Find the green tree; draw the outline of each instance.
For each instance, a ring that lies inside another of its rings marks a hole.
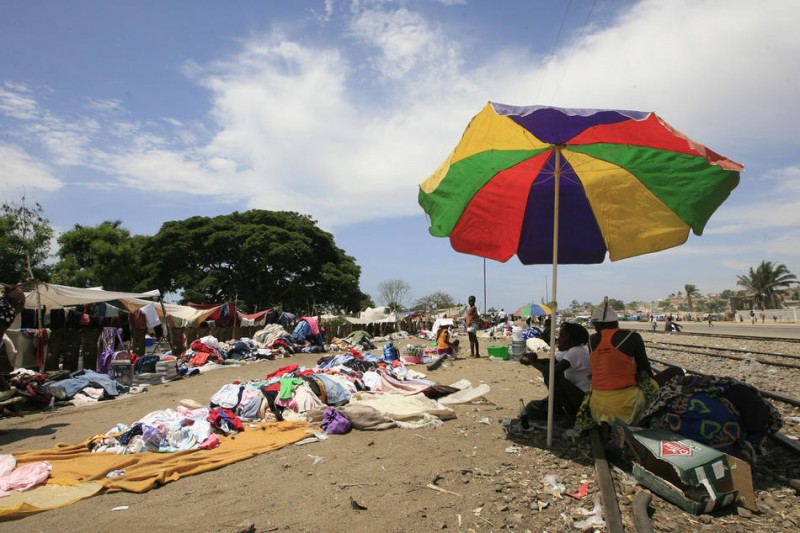
[[[43,210],[40,204],[29,205],[24,195],[19,202],[4,202],[0,208],[0,277],[2,281],[12,283],[32,278],[39,281],[49,281],[49,268],[46,262],[48,258],[53,232],[49,222],[43,215]]]
[[[686,284],[684,287],[689,311],[693,311],[693,303],[692,298],[699,295],[700,293],[698,289],[695,285],[691,284]]]
[[[706,309],[709,313],[716,314],[721,312],[726,309],[727,305],[726,301],[718,299],[708,301],[706,305]]]
[[[95,227],[76,225],[57,238],[60,246],[58,253],[59,261],[53,268],[53,280],[58,283],[80,287],[101,286],[107,290],[129,291],[150,289],[142,285],[142,258],[150,238],[143,236],[132,236],[128,230],[123,228],[120,220],[103,222]]]
[[[301,310],[311,312],[315,309],[337,309],[344,312],[357,311],[370,298],[359,289],[360,268],[352,257],[336,246],[332,235],[319,229],[311,217],[293,212],[257,210],[212,217],[198,217],[165,223],[151,241],[147,269],[149,283],[165,292],[182,292],[183,302],[213,303],[234,300],[243,301],[246,307],[253,310],[276,307],[297,312]]]
[[[392,311],[398,311],[403,309],[403,302],[410,291],[410,285],[405,281],[398,279],[393,279],[384,281],[378,284],[378,289],[380,300]]]
[[[784,264],[774,264],[770,261],[763,260],[755,270],[751,267],[747,275],[737,276],[737,284],[745,288],[746,293],[754,298],[754,302],[762,309],[772,309],[781,307],[782,303],[791,288],[797,287],[798,281],[796,276],[790,272]]]
[[[435,292],[417,299],[414,303],[413,309],[417,311],[441,309],[453,307],[457,305],[455,301],[451,295],[443,291],[435,291]]]
[[[620,311],[624,313],[625,309],[625,303],[621,300],[610,298],[609,297],[608,303],[609,301],[609,306],[616,311]]]

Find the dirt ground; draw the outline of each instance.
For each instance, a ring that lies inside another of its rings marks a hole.
[[[302,446],[291,446],[211,472],[185,478],[143,494],[119,493],[101,494],[59,509],[0,524],[0,530],[29,531],[109,531],[134,524],[139,529],[165,531],[320,531],[428,531],[433,529],[476,530],[498,529],[507,522],[540,530],[531,520],[530,498],[519,487],[539,484],[543,474],[553,473],[571,490],[594,475],[588,445],[582,443],[545,450],[545,430],[534,434],[523,447],[507,439],[499,420],[517,416],[521,402],[545,396],[544,385],[534,371],[517,363],[461,358],[429,374],[429,378],[445,385],[466,378],[474,384],[487,383],[491,388],[485,403],[453,406],[458,416],[438,429],[370,431],[358,431]],[[0,420],[0,444],[4,453],[53,447],[57,442],[76,443],[122,422],[130,424],[151,411],[176,406],[181,399],[192,398],[204,403],[225,383],[262,377],[286,364],[313,366],[320,355],[304,354],[295,357],[223,369],[149,388],[148,392],[82,407],[69,407]],[[541,512],[554,524],[563,524],[558,505],[550,505]],[[569,501],[569,507],[593,507],[591,496],[583,502]],[[125,511],[111,511],[117,506],[129,506]],[[413,367],[427,373],[423,365]],[[449,492],[428,488],[429,484]]]
[[[128,527],[151,531],[365,531],[410,532],[438,530],[471,531],[519,530],[524,531],[577,531],[576,523],[590,518],[599,496],[589,440],[562,437],[565,428],[556,426],[553,447],[547,447],[545,429],[520,437],[508,437],[499,421],[517,416],[522,402],[547,395],[537,371],[513,361],[461,358],[428,374],[429,379],[447,385],[466,378],[474,385],[485,383],[492,387],[484,402],[452,406],[458,416],[436,429],[369,431],[355,431],[320,442],[283,448],[212,472],[187,477],[142,494],[120,492],[100,494],[65,507],[0,524],[0,531],[110,531]],[[157,386],[144,393],[84,407],[62,407],[50,412],[28,413],[24,417],[0,419],[2,453],[53,447],[57,443],[77,443],[94,434],[105,432],[121,421],[129,425],[151,411],[176,407],[181,399],[192,398],[204,403],[225,383],[262,377],[287,364],[314,366],[319,354],[301,354],[294,357],[227,368]],[[715,527],[714,521],[700,522],[654,496],[656,530],[740,530]],[[545,478],[548,474],[564,485],[565,492],[575,492],[583,482],[589,481],[589,494],[580,500],[554,493]],[[634,531],[628,497],[622,497],[621,506],[627,530]],[[638,487],[621,483],[618,490],[630,497]],[[398,347],[422,340],[396,341]],[[483,355],[490,341],[482,338]],[[427,373],[424,365],[412,367]],[[730,518],[740,521],[734,509]]]

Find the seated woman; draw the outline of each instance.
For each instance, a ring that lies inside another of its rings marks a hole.
[[[446,325],[441,327],[440,327],[437,333],[437,350],[438,354],[443,356],[445,355],[452,356],[458,351],[459,341],[452,339],[450,329],[453,326]]]
[[[646,352],[644,342],[639,333],[620,329],[616,312],[610,308],[607,296],[603,302],[594,309],[591,315],[592,322],[597,332],[591,336],[589,342],[592,373],[591,387],[577,416],[574,429],[578,431],[588,430],[596,425],[613,424],[616,419],[620,419],[627,424],[637,425],[650,400],[655,397],[660,383],[664,382],[674,375],[682,373],[680,369],[674,368],[654,377]]]
[[[458,351],[459,341],[451,339],[450,328],[452,326],[446,325],[442,325],[438,330],[436,334],[437,342],[437,351],[440,357],[434,362],[427,366],[428,371],[432,371],[438,369],[447,357],[454,357],[456,352]]]
[[[589,339],[589,333],[582,325],[574,323],[564,323],[561,327],[557,341],[559,351],[555,356],[555,382],[552,388],[554,401],[554,417],[565,416],[567,424],[572,426],[584,398],[585,392],[589,389],[591,376],[590,354],[586,346]],[[548,403],[546,399],[528,403],[520,417],[524,427],[532,419],[546,419]],[[542,373],[545,383],[549,387],[549,360],[539,360],[536,353],[524,355],[520,362],[534,367]]]

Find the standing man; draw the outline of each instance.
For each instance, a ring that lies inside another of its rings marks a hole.
[[[475,296],[468,296],[468,306],[466,314],[466,324],[470,347],[470,357],[476,358],[480,357],[479,352],[479,346],[477,338],[477,331],[479,327],[480,318],[475,304],[476,300]]]

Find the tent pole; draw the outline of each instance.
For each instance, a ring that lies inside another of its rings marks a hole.
[[[483,308],[484,306],[483,314],[486,315],[487,313],[486,303],[487,299],[486,282],[486,258],[483,258]]]
[[[159,296],[159,301],[162,312],[163,318],[163,322],[165,333],[170,350],[172,349],[171,338],[171,334],[169,326],[167,313],[165,307],[163,299],[163,292]]]
[[[556,336],[557,294],[558,237],[559,233],[559,206],[561,163],[561,145],[554,146],[555,160],[554,183],[554,203],[553,236],[552,275],[552,290],[553,298],[551,310],[550,355],[549,368],[547,426],[547,446],[552,447],[554,408],[555,370]]]

